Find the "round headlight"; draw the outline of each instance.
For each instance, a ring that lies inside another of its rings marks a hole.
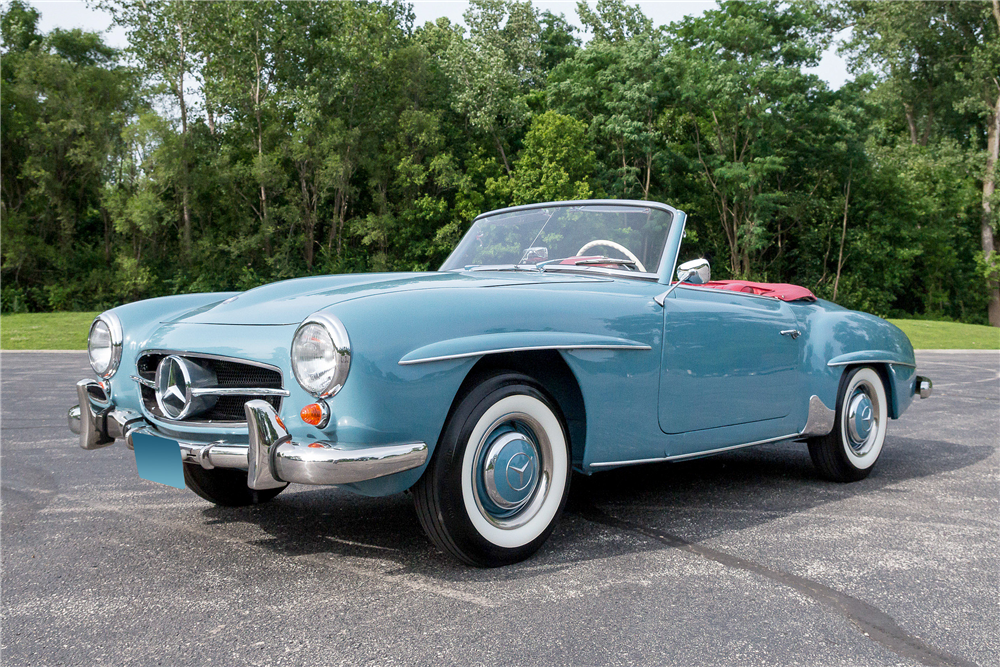
[[[351,356],[350,345],[346,330],[338,319],[325,313],[317,313],[306,319],[296,330],[291,347],[291,366],[297,381],[306,391],[315,396],[323,398],[335,395],[342,387],[349,371]]]
[[[117,316],[109,312],[100,315],[91,326],[88,338],[88,352],[90,364],[96,374],[104,378],[109,378],[116,372],[121,358],[122,344],[123,337],[121,324]]]

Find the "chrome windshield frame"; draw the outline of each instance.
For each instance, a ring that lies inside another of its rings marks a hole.
[[[667,234],[656,272],[635,272],[595,267],[574,267],[576,271],[627,278],[650,280],[653,276],[659,284],[668,284],[674,271],[686,220],[685,213],[671,206],[654,201],[619,199],[598,199],[594,200],[576,200],[547,202],[509,207],[486,212],[475,217],[471,224],[495,216],[518,212],[555,207],[610,206],[632,206],[642,208],[652,208],[668,213],[671,217],[670,228]],[[441,266],[447,265],[458,246],[458,244]],[[448,269],[453,271],[462,269]],[[553,268],[549,266],[546,270]]]

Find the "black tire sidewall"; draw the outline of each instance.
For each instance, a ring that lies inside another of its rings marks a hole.
[[[246,471],[229,469],[205,469],[197,465],[185,463],[183,467],[185,483],[191,491],[206,500],[220,506],[236,507],[260,504],[271,500],[287,487],[287,485],[275,489],[255,490],[248,488]]]
[[[460,401],[451,415],[442,435],[432,464],[434,488],[429,491],[435,495],[441,522],[448,538],[469,562],[483,566],[505,565],[523,560],[538,550],[552,532],[565,505],[569,489],[571,458],[564,417],[556,404],[533,379],[522,374],[507,372],[487,376]],[[475,426],[490,407],[502,399],[513,395],[526,395],[541,401],[558,419],[567,451],[567,473],[561,500],[557,512],[546,528],[533,540],[519,547],[507,548],[494,544],[481,535],[468,516],[462,492],[463,459]]]

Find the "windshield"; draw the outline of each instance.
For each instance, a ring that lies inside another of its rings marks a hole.
[[[638,205],[602,205],[569,204],[513,211],[479,218],[442,266],[441,270],[482,267],[513,268],[553,268],[557,267],[604,268],[650,273],[657,271],[672,218],[671,213],[662,209]]]

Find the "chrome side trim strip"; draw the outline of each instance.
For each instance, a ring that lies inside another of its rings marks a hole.
[[[210,395],[227,396],[237,395],[258,396],[279,396],[286,397],[290,396],[290,392],[284,389],[268,388],[259,388],[203,387],[201,388],[192,388],[191,391],[192,396]]]
[[[799,435],[803,437],[810,437],[823,436],[829,434],[833,429],[835,425],[836,412],[826,406],[818,396],[814,395],[810,397],[807,421]]]
[[[801,434],[795,433],[778,437],[703,451],[670,456],[644,459],[592,463],[588,466],[593,468],[616,467],[660,462],[677,461],[701,457],[747,447],[781,441],[797,439]]]
[[[828,362],[828,367],[842,366],[863,364],[876,363],[907,367],[912,368],[916,368],[916,364],[907,362],[893,361],[882,359],[862,359],[860,360],[854,360],[835,362]]]
[[[570,350],[583,349],[606,350],[631,350],[640,351],[653,349],[648,345],[628,345],[598,344],[581,344],[577,345],[547,345],[500,348],[432,357],[407,360],[400,360],[397,365],[410,365],[440,361],[481,356],[492,354],[512,352],[546,350]]]

